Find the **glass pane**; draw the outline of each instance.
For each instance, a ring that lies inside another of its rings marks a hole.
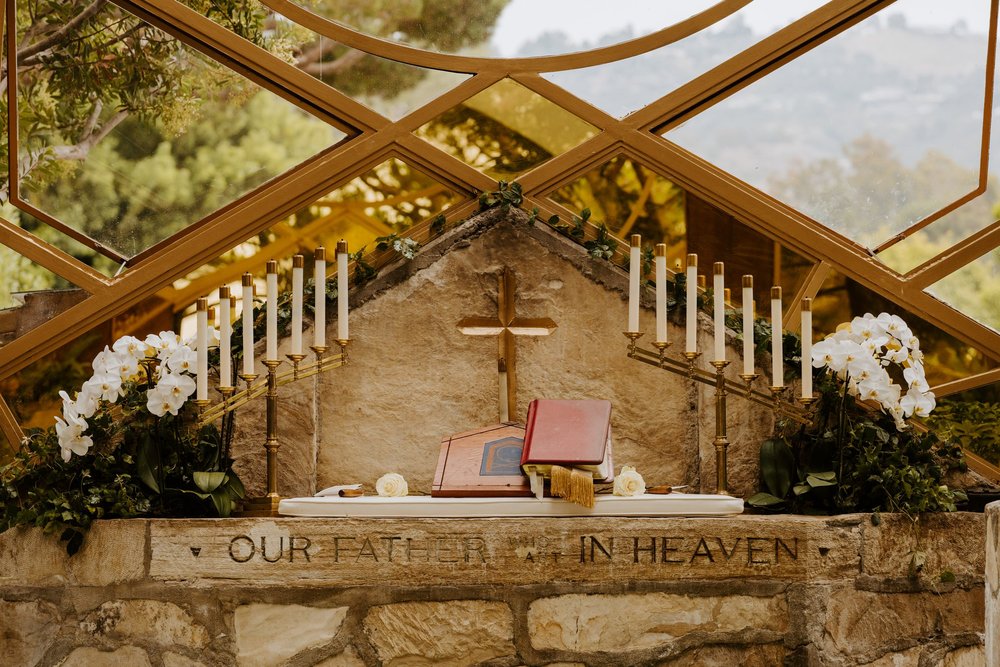
[[[882,312],[900,315],[920,341],[920,347],[925,355],[924,364],[930,387],[995,368],[996,364],[979,350],[966,344],[906,310],[899,305],[879,295],[838,273],[834,273],[824,284],[813,304],[814,318],[817,339],[833,332],[839,324],[866,313],[878,314]]]
[[[914,27],[908,17],[927,7],[923,0],[900,0],[885,10],[844,32],[665,134],[667,138],[861,244],[871,248],[974,189],[980,151],[990,2],[964,3],[964,16],[975,7],[975,21],[951,26],[947,18],[961,16],[942,5],[937,27]]]
[[[527,88],[509,79],[503,79],[442,114],[418,129],[415,134],[496,179],[508,181],[555,156],[575,147],[598,132],[595,127]]]
[[[983,256],[928,287],[926,291],[968,316],[989,327],[1000,332],[1000,248]]]
[[[186,4],[323,82],[393,120],[397,120],[468,79],[469,75],[421,68],[378,57],[340,44],[288,20],[257,0],[242,0],[240,13],[223,15],[213,10],[201,0],[181,0]],[[413,3],[384,4],[336,2],[338,21],[344,23],[347,18],[366,24],[395,26],[416,8]],[[470,24],[468,15],[477,15],[482,3],[463,4],[463,34],[453,32],[439,35],[440,39],[459,40],[453,43],[474,44],[483,39],[483,26]],[[332,7],[334,3],[313,3],[312,10]],[[453,22],[457,16],[447,14],[436,19]],[[434,2],[423,3],[428,11],[436,13]]]
[[[943,439],[948,439],[977,455],[996,465],[1000,465],[1000,384],[994,383],[976,389],[947,396],[938,400],[936,408],[925,422]]]
[[[429,221],[464,197],[399,159],[391,158],[326,194],[270,228],[238,245],[216,260],[201,267],[159,294],[178,311],[188,308],[198,297],[215,294],[219,285],[230,284],[234,294],[241,294],[240,278],[244,272],[254,273],[260,280],[263,289],[264,263],[269,259],[279,260],[279,283],[290,287],[291,255],[323,244],[331,254],[339,239],[347,240],[352,254],[365,247],[368,253],[376,251],[375,238],[396,234],[412,237],[421,244],[430,236]],[[387,259],[395,259],[399,256],[390,254]]]
[[[616,155],[612,160],[554,191],[548,197],[579,214],[585,209],[591,210],[591,221],[596,224],[605,223],[616,237],[623,239],[634,233],[642,234],[644,244],[667,243],[667,267],[675,271],[680,269],[687,253],[697,253],[702,272],[710,270],[714,261],[726,262],[727,282],[735,289],[742,274],[755,274],[755,298],[762,303],[771,285],[780,285],[791,295],[798,288],[811,266],[811,262],[745,226],[735,218],[676,185],[666,178],[631,158]]]
[[[5,398],[15,417],[22,428],[46,428],[54,424],[54,417],[60,413],[63,404],[57,392],[64,390],[73,395],[93,373],[92,361],[105,345],[111,344],[111,326],[109,322],[81,335],[77,338],[11,376],[0,381],[0,392]]]
[[[641,55],[588,68],[548,73],[541,75],[612,115],[622,117],[643,107],[756,43],[791,22],[825,4],[825,0],[800,1],[793,3],[752,3],[715,25],[679,41]],[[611,30],[596,41],[600,45],[615,40],[617,36]],[[583,50],[591,45],[585,41],[573,44],[569,50]]]
[[[998,217],[997,204],[1000,200],[1000,140],[996,137],[1000,129],[1000,108],[994,107],[992,114],[989,154],[989,168],[985,193],[878,254],[877,258],[891,268],[900,273],[906,273],[943,252],[956,243],[993,223]],[[938,181],[952,181],[957,183],[952,189],[957,189],[959,182],[964,184],[977,177],[978,170],[970,167],[965,169],[945,159],[925,169],[923,174],[915,173],[912,178],[922,183],[923,188],[933,188]]]
[[[31,57],[22,59],[18,74],[22,196],[42,210],[126,256],[132,256],[189,225],[345,137],[344,133],[309,115],[278,96],[264,90],[110,3],[61,41],[36,64]],[[48,14],[31,25],[19,25],[22,38],[42,39],[59,25]],[[79,14],[86,3],[73,2],[58,8],[69,17]]]
[[[717,0],[687,0],[683,2],[656,2],[652,0],[629,0],[611,4],[598,0],[484,0],[477,2],[462,0],[432,0],[385,3],[347,3],[336,0],[295,0],[301,5],[320,15],[368,34],[438,52],[512,57],[561,54],[628,40],[662,29],[716,4]]]

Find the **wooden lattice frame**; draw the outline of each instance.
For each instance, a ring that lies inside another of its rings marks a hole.
[[[262,0],[267,6],[311,30],[353,48],[410,65],[471,74],[470,78],[394,123],[174,0],[111,0],[122,7],[348,134],[345,140],[128,261],[131,269],[112,279],[0,217],[1,243],[89,292],[86,299],[0,349],[0,378],[8,377],[92,327],[136,306],[183,276],[387,158],[396,156],[468,198],[447,210],[452,221],[473,212],[476,192],[495,188],[495,183],[482,173],[413,135],[412,131],[507,76],[595,126],[599,134],[538,166],[520,177],[527,207],[537,207],[542,215],[573,215],[548,197],[551,192],[620,153],[631,157],[815,263],[797,296],[814,296],[830,270],[834,269],[899,304],[1000,362],[1000,334],[925,293],[924,288],[1000,245],[1000,220],[902,276],[875,259],[870,251],[661,137],[659,133],[699,113],[891,4],[895,0],[833,0],[624,119],[615,118],[541,77],[540,73],[592,66],[642,54],[706,28],[748,4],[750,0],[725,0],[684,21],[644,37],[587,52],[521,59],[474,58],[431,52],[365,35],[311,13],[287,0]],[[877,247],[881,251],[975,197],[985,189],[999,0],[992,0],[979,185],[976,189]],[[940,396],[1000,381],[998,369],[935,388]],[[8,86],[9,155],[17,155],[17,85],[13,75]],[[10,412],[0,398],[0,428],[10,440],[20,435]],[[17,160],[10,160],[11,202],[27,210],[17,191]],[[6,0],[6,11],[0,23],[13,24],[16,0]],[[15,58],[15,30],[7,30],[8,60]],[[58,227],[63,223],[39,216]]]

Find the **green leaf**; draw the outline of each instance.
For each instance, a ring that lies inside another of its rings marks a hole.
[[[783,504],[784,500],[765,492],[760,492],[747,499],[746,503],[756,507],[771,507]]]
[[[226,482],[226,472],[193,472],[192,475],[194,483],[202,492],[209,493],[213,492]]]
[[[140,479],[152,490],[157,493],[161,492],[158,481],[158,475],[161,465],[158,449],[150,436],[147,434],[140,444],[137,454],[136,465]]]
[[[822,480],[833,482],[836,482],[836,471],[825,471],[823,472],[815,472],[809,473],[813,476]]]
[[[231,472],[228,479],[227,486],[232,496],[239,499],[242,499],[246,497],[246,493],[245,488],[240,479],[236,474]]]
[[[814,488],[821,487],[827,487],[836,485],[836,480],[832,481],[821,478],[809,473],[806,477],[806,482],[809,486]]]
[[[787,442],[782,439],[768,439],[761,445],[760,456],[760,463],[761,473],[766,487],[771,494],[783,499],[788,493],[791,487],[794,474],[794,455]]]
[[[807,493],[812,487],[807,484],[796,484],[793,488],[793,493],[797,496]]]
[[[231,513],[233,504],[229,493],[227,489],[223,488],[221,489],[217,489],[211,494],[211,498],[217,512],[220,517],[228,517]]]

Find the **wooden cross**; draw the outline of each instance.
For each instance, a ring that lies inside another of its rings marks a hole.
[[[516,414],[516,385],[515,336],[548,336],[557,328],[557,324],[549,318],[528,318],[520,317],[515,314],[515,278],[513,272],[506,266],[498,277],[498,317],[465,317],[457,324],[463,334],[477,336],[498,336],[499,412],[501,422],[510,421]]]

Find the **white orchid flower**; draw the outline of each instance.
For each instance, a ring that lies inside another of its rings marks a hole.
[[[103,373],[95,375],[83,385],[84,393],[95,394],[100,398],[104,400],[112,403],[116,402],[120,395],[122,382],[120,376],[116,373]]]
[[[196,391],[196,382],[188,375],[184,375],[180,373],[164,373],[161,377],[155,389],[168,395],[174,402],[179,401],[178,407],[184,403],[190,395]]]
[[[900,405],[905,415],[913,415],[919,417],[926,417],[934,408],[936,404],[935,395],[931,392],[924,392],[912,389],[900,400]]]
[[[123,382],[128,380],[138,375],[139,370],[138,359],[130,354],[125,352],[116,354],[116,364],[112,372],[117,373]]]
[[[99,406],[100,394],[93,390],[89,389],[85,383],[82,391],[78,393],[74,402],[72,412],[86,418],[90,418],[97,410]]]
[[[136,360],[142,359],[146,356],[148,347],[144,342],[133,336],[123,336],[113,343],[112,349],[120,355],[126,355],[130,356]]]
[[[173,373],[194,373],[196,369],[197,359],[197,355],[194,349],[186,345],[181,345],[174,350],[166,360],[166,367]]]
[[[155,388],[147,391],[147,410],[151,413],[159,417],[164,416],[168,411],[176,415],[176,408],[173,407],[173,401],[167,392]]]
[[[78,415],[68,415],[66,420],[56,416],[56,431],[63,460],[68,462],[72,454],[85,455],[93,445],[93,441],[91,437],[83,434],[88,425],[84,418]]]
[[[95,374],[105,374],[116,371],[118,364],[116,353],[111,350],[107,345],[93,360],[92,365]]]

